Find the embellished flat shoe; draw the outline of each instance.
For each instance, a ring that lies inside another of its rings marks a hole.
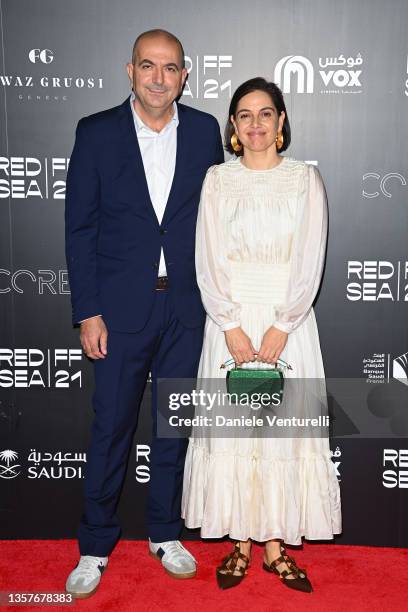
[[[304,569],[298,567],[294,559],[288,555],[285,548],[281,545],[281,555],[268,564],[264,559],[263,569],[268,572],[278,575],[282,583],[286,586],[292,589],[305,592],[312,592],[313,589]],[[281,564],[285,564],[289,569],[289,571],[285,569],[279,570],[276,568]],[[293,578],[288,578],[289,576],[293,576]]]
[[[223,559],[221,565],[216,568],[216,574],[218,586],[222,589],[227,589],[236,586],[241,583],[245,576],[247,575],[250,564],[250,559],[240,551],[240,545],[238,541],[234,547],[233,551]],[[238,565],[240,560],[243,564]]]

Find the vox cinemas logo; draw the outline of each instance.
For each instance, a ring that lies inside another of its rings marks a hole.
[[[360,52],[356,57],[350,56],[346,58],[342,53],[336,57],[318,57],[319,69],[315,70],[315,66],[309,58],[299,55],[287,55],[280,59],[275,66],[274,80],[281,88],[284,93],[313,93],[315,84],[315,72],[317,76],[317,84],[322,94],[334,94],[361,93],[362,89],[361,79],[362,69],[355,70],[355,66],[360,67],[363,62]]]
[[[13,73],[6,73],[0,74],[0,85],[12,92],[16,92],[20,101],[67,101],[69,93],[79,90],[97,90],[103,88],[103,80],[101,76],[92,74],[64,73],[58,70],[58,56],[54,51],[49,49],[34,48],[27,50],[27,67],[17,74]]]
[[[330,453],[333,463],[335,467],[335,471],[338,481],[341,482],[341,478],[340,467],[341,463],[340,459],[342,454],[339,446],[337,446],[335,450],[336,451],[331,450]]]
[[[46,158],[26,157],[6,157],[0,156],[0,199],[10,198],[15,199],[50,199],[61,200],[65,199],[66,177],[69,164],[69,158],[57,157]]]
[[[82,388],[82,360],[83,354],[81,349],[59,348],[42,350],[37,348],[0,348],[0,388],[13,388],[17,389],[26,388],[65,388]]]
[[[183,91],[183,96],[189,97],[193,99],[217,99],[226,97],[228,100],[232,95],[232,82],[230,77],[232,66],[232,55],[198,55],[196,56],[185,56],[185,63],[188,73],[188,78]]]
[[[403,301],[408,301],[408,261],[400,261],[394,262],[382,260],[349,260],[347,263],[347,283],[346,294],[347,300],[354,302],[357,301],[374,302],[385,300],[390,302]]]
[[[383,478],[382,483],[385,488],[408,488],[408,449],[383,449]]]

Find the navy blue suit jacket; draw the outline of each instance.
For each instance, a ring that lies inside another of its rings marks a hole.
[[[75,144],[68,169],[65,218],[66,224],[66,253],[71,292],[74,324],[86,318],[102,314],[108,329],[126,332],[136,332],[144,327],[152,309],[161,250],[163,246],[172,303],[179,321],[186,327],[196,327],[204,322],[204,312],[196,280],[195,265],[195,228],[201,188],[207,169],[212,165],[223,162],[224,156],[218,123],[213,116],[178,103],[177,152],[174,178],[162,222],[158,222],[150,197],[128,97],[120,106],[81,119],[78,124]]]

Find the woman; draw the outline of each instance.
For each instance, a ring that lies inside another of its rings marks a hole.
[[[196,258],[197,277],[207,315],[199,375],[202,380],[226,376],[220,365],[231,357],[238,365],[255,361],[275,365],[279,357],[292,365],[287,377],[325,379],[316,321],[312,305],[320,283],[324,260],[327,231],[327,207],[323,182],[316,167],[279,155],[290,145],[290,127],[281,90],[274,84],[257,77],[242,84],[232,97],[226,131],[227,149],[236,153],[236,158],[209,169],[203,187],[197,227]],[[283,544],[299,545],[303,536],[309,539],[330,539],[341,530],[340,493],[327,438],[222,438],[194,434],[190,440],[185,467],[182,512],[187,527],[200,528],[203,538],[219,538],[228,534],[237,544],[216,571],[220,588],[235,586],[246,576],[250,561],[251,540],[265,542],[263,569],[279,576],[283,584],[294,589],[309,592],[313,589],[306,575],[287,554]]]

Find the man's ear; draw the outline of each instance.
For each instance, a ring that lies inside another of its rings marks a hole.
[[[133,86],[133,77],[134,67],[132,63],[128,63],[126,66],[127,73],[132,86]]]

